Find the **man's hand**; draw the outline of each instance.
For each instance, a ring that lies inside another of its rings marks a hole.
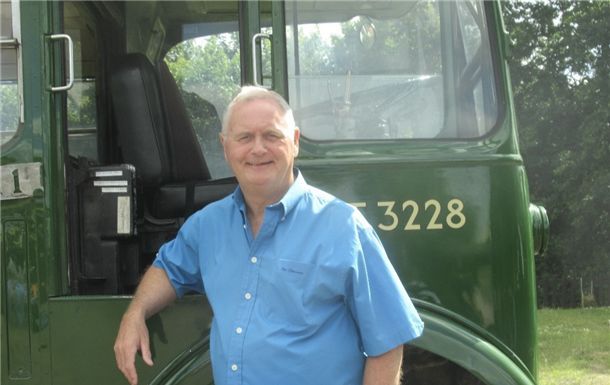
[[[141,282],[129,307],[122,319],[114,347],[116,362],[119,369],[127,379],[131,385],[135,385],[139,382],[135,366],[135,354],[140,350],[144,362],[149,366],[153,365],[150,349],[149,334],[146,324],[146,319],[159,311],[176,299],[176,294],[164,270],[152,266],[144,275]]]
[[[135,366],[135,356],[138,350],[141,352],[143,361],[148,365],[152,367],[153,363],[151,356],[149,341],[149,335],[144,316],[127,312],[124,316],[121,322],[119,330],[114,347],[116,362],[119,369],[127,379],[131,385],[137,385],[138,378]]]

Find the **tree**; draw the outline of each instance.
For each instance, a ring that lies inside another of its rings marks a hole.
[[[514,95],[521,135],[520,142],[529,177],[533,198],[546,206],[551,222],[552,235],[547,255],[537,260],[540,305],[548,306],[576,305],[579,297],[575,292],[579,278],[596,282],[598,303],[610,304],[610,219],[608,214],[610,210],[610,82],[610,48],[607,32],[610,28],[610,2],[566,2],[553,0],[544,2],[504,2],[506,22],[513,42],[511,61]]]
[[[238,42],[237,32],[210,36],[204,39],[195,39],[182,42],[170,50],[165,58],[169,68],[181,89],[193,92],[203,97],[213,104],[219,106],[226,106],[240,84],[240,72]]]

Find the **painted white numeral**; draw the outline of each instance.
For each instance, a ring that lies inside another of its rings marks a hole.
[[[349,204],[359,209],[364,208],[368,207],[367,206],[366,202],[353,202]]]
[[[412,210],[406,225],[405,224],[404,230],[420,230],[421,226],[418,224],[414,223],[419,211],[419,208],[416,202],[412,200],[408,200],[404,202],[403,203],[402,208],[404,212],[409,206]]]
[[[466,222],[466,218],[462,211],[464,207],[464,205],[462,201],[456,198],[449,201],[447,205],[449,212],[447,216],[446,221],[448,226],[454,229],[458,229],[464,226]]]
[[[384,224],[382,223],[378,224],[378,228],[385,231],[391,231],[395,229],[398,225],[399,219],[397,215],[392,211],[394,207],[395,203],[394,201],[381,201],[376,203],[378,207],[386,207],[384,215],[391,218],[391,224]]]
[[[431,205],[434,209],[432,216],[426,228],[426,229],[431,230],[438,230],[443,228],[442,224],[437,222],[439,216],[441,211],[441,204],[436,200],[432,199],[425,202],[425,211],[426,209],[426,212]]]

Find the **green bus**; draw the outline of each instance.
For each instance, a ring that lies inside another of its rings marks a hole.
[[[537,368],[534,255],[546,249],[548,222],[544,208],[530,203],[527,181],[519,148],[507,61],[509,41],[503,25],[499,2],[464,1],[33,1],[1,0],[0,135],[1,192],[0,377],[1,384],[125,384],[115,364],[112,346],[121,317],[139,280],[162,243],[171,239],[189,214],[231,192],[237,183],[225,164],[218,140],[221,118],[233,93],[243,84],[257,84],[277,90],[289,100],[302,134],[298,166],[309,182],[358,207],[376,229],[426,325],[424,334],[405,348],[402,384],[535,384]],[[207,340],[212,314],[204,296],[191,294],[149,320],[155,367],[138,364],[141,384],[213,384]]]

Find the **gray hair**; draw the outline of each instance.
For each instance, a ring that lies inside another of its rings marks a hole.
[[[222,125],[222,134],[225,135],[228,131],[228,126],[235,106],[241,103],[257,100],[269,100],[273,101],[278,105],[283,116],[284,123],[289,132],[294,132],[296,125],[291,108],[284,98],[279,93],[260,86],[243,86],[238,93],[229,104],[224,114]]]

